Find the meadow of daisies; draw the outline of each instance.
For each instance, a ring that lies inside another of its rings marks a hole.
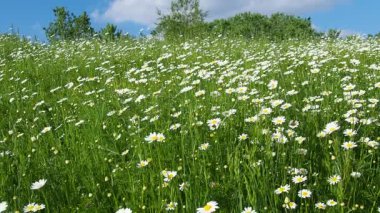
[[[380,169],[379,165],[380,119],[380,40],[362,39],[270,42],[220,38],[213,38],[177,43],[148,39],[110,43],[94,40],[88,41],[62,42],[50,45],[22,41],[12,36],[0,36],[0,212],[197,212],[201,213],[218,212],[368,212],[380,212]]]

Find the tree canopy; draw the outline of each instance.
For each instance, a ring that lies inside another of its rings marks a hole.
[[[170,14],[162,14],[162,12],[158,11],[159,16],[157,25],[153,33],[155,35],[161,35],[167,38],[177,38],[178,36],[185,37],[189,37],[196,36],[199,32],[203,30],[205,26],[204,23],[207,13],[200,9],[199,0],[175,0],[171,2]]]
[[[163,15],[159,10],[159,19],[153,34],[158,34],[170,39],[189,38],[206,35],[241,36],[248,38],[264,38],[280,40],[291,38],[306,38],[321,35],[312,26],[310,18],[304,19],[299,17],[288,15],[281,13],[276,13],[270,16],[266,16],[261,14],[248,12],[238,14],[232,17],[225,19],[218,19],[210,22],[206,22],[205,19],[208,13],[200,9],[199,0],[173,0],[171,4],[170,13]]]
[[[45,34],[49,41],[64,40],[68,40],[80,38],[87,38],[91,37],[94,33],[94,29],[91,27],[91,23],[90,18],[86,12],[83,12],[80,16],[76,16],[72,13],[69,12],[66,8],[62,7],[57,7],[53,9],[55,20],[46,28],[44,28]]]
[[[320,37],[325,34],[316,31],[312,26],[311,19],[294,16],[281,13],[276,13],[269,16],[257,13],[247,12],[241,13],[231,17],[223,19],[218,19],[211,21],[206,21],[207,13],[200,8],[200,0],[172,0],[169,13],[165,14],[158,9],[158,19],[152,35],[159,36],[168,39],[189,39],[197,37],[219,36],[238,37],[243,37],[248,39],[257,38],[263,38],[271,40],[285,40],[291,38],[301,39],[306,38]],[[91,24],[90,18],[85,11],[78,17],[63,7],[57,7],[53,10],[55,18],[45,30],[46,36],[50,41],[63,40],[74,40],[80,38],[90,38],[96,33]],[[99,38],[110,41],[123,37],[122,32],[113,24],[108,24],[97,33]],[[340,36],[340,31],[334,30],[329,30],[325,35],[330,38],[336,38]]]

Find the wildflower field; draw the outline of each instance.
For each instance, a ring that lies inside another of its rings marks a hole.
[[[245,212],[378,212],[380,207],[380,169],[379,165],[380,119],[380,40],[363,39],[269,42],[213,38],[177,43],[148,39],[107,42],[97,40],[64,42],[49,45],[20,40],[11,36],[0,36],[0,212],[201,212]]]

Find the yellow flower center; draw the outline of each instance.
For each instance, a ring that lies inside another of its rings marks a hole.
[[[208,211],[213,207],[211,205],[207,204],[203,207],[204,209],[204,210]]]
[[[33,205],[29,205],[24,209],[27,211],[34,211],[35,210],[35,206]]]

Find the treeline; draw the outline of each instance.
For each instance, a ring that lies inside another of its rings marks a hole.
[[[169,14],[164,14],[160,11],[158,11],[159,18],[158,18],[155,29],[151,32],[152,35],[169,40],[178,40],[207,37],[212,36],[243,37],[249,39],[262,38],[272,40],[284,40],[292,38],[301,39],[319,38],[321,37],[338,38],[341,31],[332,29],[325,33],[319,32],[312,27],[312,23],[310,18],[305,18],[279,13],[268,16],[256,13],[247,12],[238,14],[230,18],[213,20],[209,22],[205,21],[207,16],[207,12],[201,10],[199,0],[172,0]],[[55,19],[48,27],[44,28],[47,37],[50,42],[61,40],[72,40],[82,38],[98,37],[98,38],[110,41],[126,37],[130,38],[130,36],[125,36],[114,24],[108,24],[97,33],[91,25],[90,19],[86,12],[82,13],[80,16],[76,16],[68,11],[63,7],[58,7],[53,10]],[[380,36],[379,34],[373,36]]]
[[[226,19],[218,19],[211,22],[203,22],[196,25],[188,25],[182,26],[178,23],[174,23],[158,33],[153,32],[157,34],[162,33],[163,36],[171,39],[179,36],[186,37],[190,37],[208,35],[225,36],[234,37],[238,36],[246,38],[264,38],[272,40],[282,40],[292,38],[308,38],[322,36],[323,34],[313,29],[310,18],[305,19],[281,13],[277,13],[270,16],[266,16],[258,13],[245,12]]]
[[[209,26],[210,32],[218,34],[236,36],[242,36],[248,38],[252,38],[263,37],[271,39],[303,38],[318,36],[320,35],[312,26],[310,18],[306,19],[301,18],[280,13],[274,14],[269,17],[264,15],[246,12],[227,19],[216,20],[208,24]]]
[[[86,12],[84,12],[79,16],[69,12],[66,8],[62,7],[56,7],[53,11],[55,17],[54,21],[50,23],[48,27],[43,28],[45,32],[47,39],[51,42],[62,40],[73,40],[82,38],[87,39],[96,36],[102,39],[107,40],[114,40],[122,37],[122,31],[117,29],[117,26],[112,24],[108,24],[98,32],[95,31],[91,24],[90,18]]]

